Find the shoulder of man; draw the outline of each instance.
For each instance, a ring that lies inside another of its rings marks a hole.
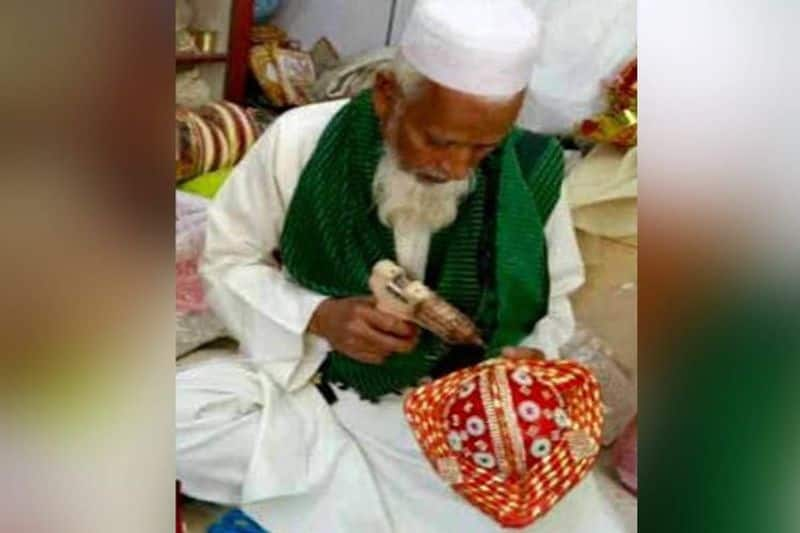
[[[301,106],[282,113],[267,129],[263,135],[273,135],[279,137],[281,141],[286,140],[298,142],[304,145],[310,143],[314,147],[330,121],[342,107],[348,103],[350,99],[342,99],[332,101]]]
[[[515,149],[524,174],[529,175],[539,164],[543,163],[542,159],[549,159],[551,158],[563,160],[563,149],[559,141],[555,136],[535,133],[529,130],[522,128],[517,128],[518,134],[515,145]]]
[[[564,177],[564,158],[563,149],[558,139],[551,135],[539,134],[520,128],[515,145],[515,149],[523,177],[531,190],[535,201],[544,220],[548,219],[561,193],[561,188]]]
[[[283,113],[269,125],[245,156],[240,166],[249,160],[255,165],[250,168],[273,168],[273,174],[280,175],[281,183],[293,189],[301,170],[310,158],[325,128],[332,118],[349,101],[344,99],[298,107]]]

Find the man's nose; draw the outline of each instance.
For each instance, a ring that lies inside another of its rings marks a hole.
[[[468,148],[454,148],[449,151],[448,155],[441,163],[441,170],[447,175],[449,179],[458,180],[466,178],[471,170],[471,150]]]

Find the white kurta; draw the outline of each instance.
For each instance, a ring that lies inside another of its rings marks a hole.
[[[302,107],[282,115],[263,135],[235,169],[210,208],[205,252],[201,266],[209,303],[240,343],[241,358],[227,358],[179,371],[177,378],[177,470],[186,494],[211,501],[242,506],[272,532],[381,532],[496,531],[497,526],[441,482],[419,451],[402,413],[402,398],[390,396],[376,405],[361,401],[353,392],[337,390],[339,401],[330,407],[310,381],[330,348],[328,342],[305,331],[316,306],[325,298],[292,282],[274,260],[287,210],[301,173],[327,123],[346,101]],[[549,311],[522,344],[540,349],[549,357],[558,357],[558,349],[572,334],[574,323],[568,295],[583,283],[583,269],[566,203],[562,196],[545,228],[551,284]],[[536,526],[532,531],[617,531],[600,502],[590,476]]]

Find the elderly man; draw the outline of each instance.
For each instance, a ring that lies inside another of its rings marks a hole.
[[[450,349],[432,335],[376,309],[366,284],[375,261],[392,258],[474,319],[484,333],[491,353],[512,357],[558,357],[558,349],[572,334],[573,322],[568,294],[582,284],[582,267],[566,203],[560,193],[563,172],[562,153],[557,141],[513,129],[536,52],[536,18],[517,0],[458,0],[420,0],[411,16],[393,70],[378,74],[374,88],[352,99],[304,107],[288,112],[273,124],[234,171],[211,208],[203,268],[210,303],[240,343],[242,359],[214,361],[181,371],[177,378],[177,470],[185,492],[200,499],[242,506],[271,532],[393,532],[496,531],[498,527],[441,481],[422,455],[402,414],[402,394],[419,382],[476,362],[475,353]],[[590,477],[533,527],[535,531],[612,531]]]

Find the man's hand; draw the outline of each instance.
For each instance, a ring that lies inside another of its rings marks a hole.
[[[502,351],[502,356],[512,358],[530,358],[543,360],[546,358],[544,353],[537,349],[522,347],[505,347]]]
[[[351,297],[353,298],[330,299],[325,300],[319,305],[311,319],[308,330],[312,333],[326,338],[334,349],[364,363],[381,364],[391,354],[397,352],[408,352],[417,345],[419,331],[417,326],[376,309],[374,298],[368,297]]]

